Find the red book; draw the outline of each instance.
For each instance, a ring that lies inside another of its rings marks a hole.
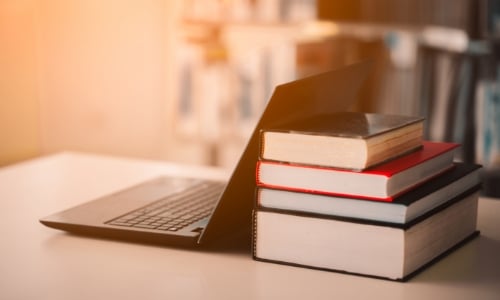
[[[357,172],[349,170],[315,166],[285,163],[273,161],[261,160],[257,162],[256,179],[258,186],[286,190],[339,196],[391,202],[393,198],[407,191],[448,170],[453,167],[454,151],[459,145],[454,143],[424,141],[421,149],[372,168]]]

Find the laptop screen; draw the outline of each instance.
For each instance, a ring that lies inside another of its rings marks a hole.
[[[252,225],[252,211],[254,207],[254,198],[256,187],[255,171],[257,161],[259,157],[259,141],[260,131],[265,128],[269,128],[282,123],[313,117],[317,115],[349,110],[357,102],[357,95],[372,65],[368,60],[335,70],[310,77],[294,81],[277,86],[257,124],[239,161],[215,209],[207,226],[200,237],[199,243],[225,236],[233,232],[242,231],[250,234]]]

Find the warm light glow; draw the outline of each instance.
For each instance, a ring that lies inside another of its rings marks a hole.
[[[36,97],[37,96],[35,38],[35,6],[33,1],[0,1],[0,8],[0,166],[37,155],[39,151],[38,103]]]
[[[458,29],[441,27],[437,26],[428,26],[423,29],[422,34],[422,38],[423,42],[431,46],[446,49],[452,51],[461,53],[466,51],[469,44],[469,40],[467,34],[462,30]]]
[[[304,25],[301,29],[301,34],[302,32],[303,39],[307,40],[309,39],[313,40],[322,39],[322,38],[335,36],[336,34],[340,33],[340,29],[339,25],[333,22],[323,21],[315,21],[313,22],[309,22]]]

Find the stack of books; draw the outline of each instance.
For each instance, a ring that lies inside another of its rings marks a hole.
[[[253,256],[256,260],[404,281],[477,235],[476,221],[480,182],[480,165],[454,162],[454,152],[460,145],[452,143],[423,141],[424,119],[416,117],[344,112],[261,130],[260,157],[256,167],[257,190],[253,220]]]

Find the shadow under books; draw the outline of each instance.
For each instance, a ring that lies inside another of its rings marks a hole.
[[[120,238],[104,237],[66,232],[60,232],[50,237],[46,242],[48,245],[53,246],[58,245],[62,238],[67,237],[72,237],[90,241],[103,241],[113,243],[120,243],[134,245],[142,245],[148,247],[156,247],[168,249],[173,249],[196,252],[204,252],[223,253],[247,255],[250,259],[251,255],[251,241],[247,233],[240,233],[216,240],[212,242],[195,247],[186,245],[187,246],[178,246],[161,243],[160,241],[146,240],[138,239],[134,237],[129,239],[121,237]]]
[[[458,283],[463,282],[464,286],[469,285],[496,283],[500,282],[500,241],[494,240],[486,236],[480,236],[469,242],[432,266],[423,272],[414,277],[410,282],[421,282],[442,284],[448,282]]]

